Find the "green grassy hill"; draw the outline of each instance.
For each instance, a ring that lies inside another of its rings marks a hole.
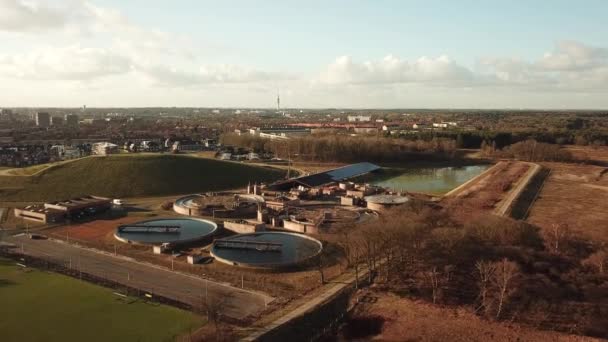
[[[165,195],[211,191],[241,187],[250,182],[269,182],[284,176],[284,171],[217,160],[175,155],[117,155],[115,156],[85,158],[80,160],[55,166],[34,176],[0,176],[0,201],[43,201],[63,199],[88,194],[112,197],[127,197]]]

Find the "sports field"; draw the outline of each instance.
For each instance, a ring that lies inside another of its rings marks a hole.
[[[0,340],[5,341],[173,341],[176,337],[194,330],[203,324],[203,319],[191,313],[171,307],[129,299],[123,299],[113,294],[111,290],[62,275],[30,269],[24,269],[5,259],[0,259]]]

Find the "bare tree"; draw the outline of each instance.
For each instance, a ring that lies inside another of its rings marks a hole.
[[[592,267],[596,269],[599,274],[603,275],[606,269],[606,266],[608,262],[608,252],[605,250],[601,250],[592,254],[583,261],[583,265],[587,265]]]
[[[479,290],[479,300],[480,302],[479,309],[483,309],[486,314],[489,314],[492,304],[490,293],[491,287],[491,282],[494,276],[496,269],[495,265],[491,262],[481,260],[483,261],[478,261],[475,265],[477,281]]]
[[[560,249],[563,249],[565,243],[567,239],[570,235],[570,231],[568,225],[564,224],[553,224],[550,228],[544,231],[544,238],[546,243],[551,250],[556,253],[560,253]]]
[[[519,273],[517,264],[504,258],[502,260],[494,264],[495,270],[492,277],[492,282],[497,292],[497,305],[496,318],[498,319],[502,312],[504,306],[514,291],[514,279]]]
[[[324,259],[323,255],[323,251],[321,251],[318,256],[317,263],[317,268],[320,274],[320,280],[322,285],[324,285],[326,281],[325,280],[324,269],[324,265],[323,263]]]
[[[429,285],[432,291],[432,300],[434,304],[436,303],[438,294],[439,282],[439,273],[434,265],[429,271],[425,272],[425,278]]]
[[[227,298],[226,296],[214,296],[208,299],[207,308],[208,320],[213,323],[215,330],[216,341],[222,341],[224,337],[223,336],[223,326],[222,328],[223,311]]]
[[[438,271],[436,266],[432,266],[429,271],[423,273],[424,278],[427,283],[427,285],[431,290],[433,304],[436,304],[442,295],[445,287],[449,282],[451,278],[452,271],[452,267],[448,266],[444,267],[443,271]]]

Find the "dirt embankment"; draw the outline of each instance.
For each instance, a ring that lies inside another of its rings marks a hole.
[[[519,187],[526,181],[525,177],[533,164],[515,161],[501,161],[482,174],[471,181],[449,193],[442,199],[441,203],[452,212],[455,218],[460,221],[464,222],[482,214],[493,212],[500,206],[505,205],[509,206],[513,198],[507,198],[510,196],[517,196],[513,191],[520,191]]]

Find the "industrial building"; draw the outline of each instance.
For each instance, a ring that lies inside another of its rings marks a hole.
[[[47,112],[37,112],[35,118],[36,122],[36,126],[44,128],[46,128],[50,127],[51,121],[50,114]]]
[[[353,164],[327,171],[300,177],[294,178],[276,183],[271,185],[270,188],[278,190],[287,190],[300,187],[307,188],[309,189],[343,181],[370,173],[381,169],[381,166],[366,162]]]
[[[68,126],[70,126],[75,127],[73,126],[78,126],[79,120],[79,119],[78,115],[74,114],[66,114],[64,118],[65,124]]]
[[[349,115],[346,119],[350,122],[370,122],[371,120],[371,116],[365,116],[361,115],[353,116]]]
[[[101,143],[96,143],[92,145],[92,152],[97,155],[107,155],[117,153],[119,152],[119,148],[118,145],[107,142],[99,142]]]
[[[288,139],[291,137],[305,136],[311,134],[311,129],[306,127],[271,127],[269,128],[253,128],[249,130],[251,135],[258,136],[262,138],[273,139]]]
[[[59,116],[55,116],[51,117],[51,125],[54,126],[62,126],[64,123],[64,118]]]
[[[60,222],[69,218],[78,218],[103,212],[111,208],[111,199],[103,197],[93,196],[85,196],[72,199],[46,203],[42,205],[34,205],[15,209],[15,216],[21,218],[36,221],[43,223],[53,223]]]

